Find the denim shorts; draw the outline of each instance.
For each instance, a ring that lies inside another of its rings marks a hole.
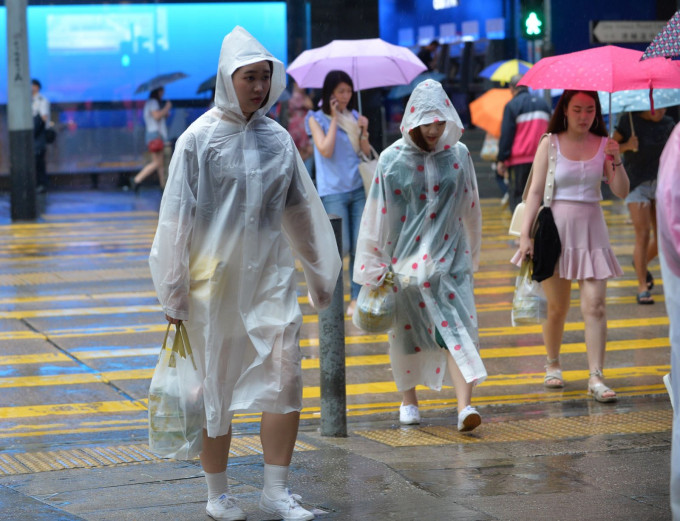
[[[629,193],[625,200],[626,204],[637,203],[648,204],[656,200],[657,179],[654,180],[646,181],[638,185],[631,191]]]

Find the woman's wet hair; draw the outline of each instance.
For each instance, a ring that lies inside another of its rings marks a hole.
[[[417,127],[409,131],[409,135],[414,144],[424,151],[429,152],[430,149],[424,137],[423,136],[422,131],[420,126]]]
[[[333,92],[339,84],[344,83],[348,84],[352,90],[352,96],[347,106],[348,110],[357,109],[356,98],[357,97],[351,77],[346,72],[338,70],[334,70],[327,73],[322,89],[322,111],[326,114],[331,115],[330,99]]]
[[[161,94],[164,89],[164,87],[159,87],[155,89],[154,89],[150,92],[149,99],[154,99],[158,101],[160,103],[162,99],[162,94]]]
[[[603,116],[598,94],[596,91],[578,90],[565,90],[559,100],[548,126],[547,132],[552,133],[559,133],[567,130],[566,111],[571,100],[576,94],[581,93],[590,97],[595,101],[596,113],[595,117],[589,131],[594,134],[603,137],[608,136],[606,127]]]

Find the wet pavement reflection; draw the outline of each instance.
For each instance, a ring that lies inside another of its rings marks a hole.
[[[540,326],[511,327],[510,310],[517,270],[509,263],[515,243],[506,233],[510,215],[495,198],[482,200],[484,218],[482,264],[475,278],[482,355],[490,377],[474,391],[473,403],[482,413],[484,424],[470,435],[457,433],[454,389],[418,389],[422,424],[407,428],[397,425],[400,396],[392,378],[385,335],[366,335],[346,319],[348,438],[325,438],[318,434],[320,404],[318,318],[308,303],[302,272],[298,294],[304,317],[301,342],[304,381],[302,423],[293,463],[292,486],[323,520],[385,519],[406,520],[437,518],[478,520],[513,519],[669,520],[668,483],[672,410],[661,378],[670,370],[668,327],[658,261],[649,267],[655,279],[653,307],[635,304],[636,284],[631,264],[634,233],[622,202],[602,202],[614,249],[625,275],[609,283],[607,293],[608,341],[605,377],[621,398],[616,404],[598,404],[586,395],[587,371],[583,327],[575,285],[565,331],[561,361],[567,385],[562,391],[543,388],[545,353]],[[148,452],[146,397],[165,327],[149,276],[147,258],[156,225],[161,193],[146,186],[140,194],[101,191],[51,192],[41,197],[42,213],[38,222],[9,222],[9,198],[0,195],[0,513],[0,519],[128,520],[203,519],[205,489],[198,462],[160,461]],[[242,414],[235,417],[235,440],[229,473],[233,491],[251,519],[266,519],[256,509],[262,474],[257,414]]]

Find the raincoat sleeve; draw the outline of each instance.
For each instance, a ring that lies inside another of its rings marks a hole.
[[[660,244],[663,253],[667,264],[676,276],[680,277],[680,123],[677,124],[665,146],[660,159],[656,197],[656,207]]]
[[[372,183],[363,212],[357,244],[353,277],[354,282],[361,285],[378,286],[382,285],[391,263],[392,254],[397,241],[397,236],[401,227],[401,222],[396,223],[392,221],[397,212],[388,203],[386,195],[386,183],[383,173],[386,168],[384,155],[380,158],[375,174],[378,183]]]
[[[288,191],[282,222],[282,229],[296,256],[302,264],[309,291],[316,309],[324,309],[330,305],[342,264],[331,223],[297,150],[294,150],[296,160],[293,167],[293,173]]]
[[[152,278],[160,304],[167,315],[180,320],[189,320],[189,304],[190,272],[189,267],[191,239],[195,215],[198,172],[199,170],[194,136],[185,134],[178,141],[169,168],[169,174],[160,209],[158,226],[151,250],[149,261]]]
[[[467,163],[464,170],[465,174],[465,179],[466,195],[463,199],[463,207],[461,211],[461,216],[468,240],[471,253],[473,271],[477,271],[479,267],[479,261],[481,245],[482,219],[482,214],[480,204],[475,172],[472,158],[466,149],[467,159]]]

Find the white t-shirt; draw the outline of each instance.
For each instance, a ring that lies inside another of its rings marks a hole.
[[[152,98],[145,103],[143,115],[147,133],[158,132],[163,139],[167,141],[167,135],[166,118],[164,117],[159,120],[157,120],[153,117],[152,112],[162,110],[159,103],[156,99]]]
[[[34,118],[38,114],[48,121],[50,118],[50,104],[48,100],[42,94],[38,93],[32,97],[32,114]]]

